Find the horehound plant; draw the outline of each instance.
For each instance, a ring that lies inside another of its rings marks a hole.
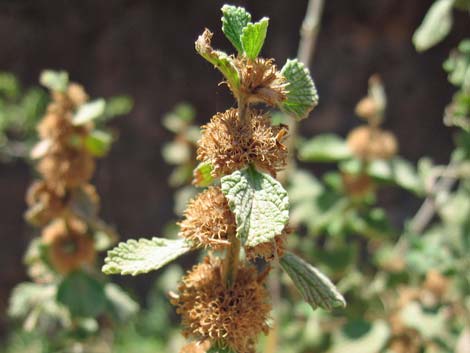
[[[90,337],[99,329],[98,320],[107,314],[108,322],[125,318],[137,310],[136,304],[115,285],[106,282],[95,266],[97,253],[108,248],[116,241],[117,234],[98,217],[99,198],[95,188],[90,182],[95,169],[95,158],[106,155],[113,138],[106,130],[96,128],[107,104],[102,98],[89,102],[88,97],[81,85],[69,82],[66,72],[45,71],[41,76],[41,83],[51,90],[51,100],[44,116],[37,127],[41,141],[32,149],[31,157],[37,160],[37,170],[41,178],[31,184],[26,199],[29,208],[25,215],[26,220],[33,225],[41,228],[41,235],[33,241],[25,258],[33,282],[20,284],[12,294],[10,310],[11,316],[24,319],[24,327],[28,330],[41,331],[50,335],[53,349],[70,349],[76,346],[81,339]]]
[[[328,278],[312,266],[285,249],[285,239],[289,231],[289,204],[287,193],[275,177],[286,165],[287,148],[282,144],[288,129],[284,126],[272,126],[269,113],[261,107],[277,108],[299,119],[305,118],[317,103],[317,94],[308,70],[298,60],[288,60],[280,71],[273,60],[259,57],[267,32],[268,17],[252,24],[250,14],[240,7],[225,5],[222,9],[222,30],[238,52],[234,56],[211,48],[212,34],[207,28],[194,44],[198,53],[220,70],[237,103],[237,107],[215,114],[207,125],[202,126],[202,135],[198,142],[197,159],[201,162],[195,170],[195,184],[208,187],[190,201],[180,223],[179,239],[158,238],[134,240],[123,243],[108,253],[103,271],[108,274],[124,274],[137,275],[158,269],[180,256],[192,250],[208,250],[208,255],[183,277],[176,293],[171,293],[171,302],[182,317],[183,335],[191,340],[180,352],[225,352],[246,353],[255,352],[259,334],[268,332],[271,307],[265,281],[272,265],[278,262],[293,281],[306,301],[314,308],[321,307],[327,309],[345,305],[345,301]],[[264,261],[265,266],[254,266],[254,260]]]

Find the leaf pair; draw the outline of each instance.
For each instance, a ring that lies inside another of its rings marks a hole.
[[[251,16],[244,8],[227,5],[222,6],[222,30],[225,35],[237,50],[240,55],[244,55],[250,59],[255,59],[259,54],[263,46],[266,36],[269,23],[269,19],[265,17],[258,22],[254,23],[251,23]]]

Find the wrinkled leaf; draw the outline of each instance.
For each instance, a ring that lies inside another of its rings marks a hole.
[[[453,21],[452,14],[452,10],[455,0],[437,0],[432,5],[426,14],[424,20],[415,32],[413,36],[413,43],[417,51],[424,51],[432,47],[441,41],[447,36],[451,29]]]
[[[243,51],[243,46],[241,41],[241,37],[243,33],[243,29],[247,26],[251,19],[251,15],[243,8],[230,5],[224,5],[221,10],[223,15],[221,21],[222,19],[222,30],[225,35],[241,55]]]
[[[280,108],[285,112],[294,116],[298,120],[305,118],[309,113],[318,103],[319,98],[314,84],[309,71],[304,65],[296,59],[292,60],[288,59],[281,71],[281,73],[286,78],[288,84],[286,88],[288,92],[286,101],[282,102]]]
[[[107,274],[136,275],[152,271],[157,270],[175,259],[191,250],[191,245],[184,239],[173,240],[153,237],[152,239],[141,239],[137,240],[133,239],[121,243],[116,247],[108,252],[102,271]]]
[[[311,305],[313,309],[320,307],[327,310],[331,310],[336,307],[343,307],[347,305],[343,297],[338,291],[332,282],[322,273],[317,269],[292,253],[286,253],[280,260],[281,267],[283,268],[292,280],[306,302],[307,302]]]
[[[288,220],[289,214],[289,205],[287,193],[279,182],[268,174],[258,172],[254,168],[250,167],[244,170],[235,172],[221,179],[221,184],[222,190],[228,201],[231,209],[234,213],[236,217],[237,229],[237,235],[246,246],[252,247],[264,242],[268,242],[281,233]]]
[[[74,125],[81,125],[87,123],[96,119],[103,115],[106,105],[105,100],[101,98],[87,103],[80,106],[77,111],[73,116],[72,121]]]
[[[255,24],[251,23],[247,24],[242,33],[241,37],[241,41],[244,53],[247,57],[251,59],[255,59],[259,54],[263,46],[266,36],[269,23],[269,19],[265,17]]]

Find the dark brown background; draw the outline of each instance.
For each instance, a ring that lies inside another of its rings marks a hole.
[[[95,180],[103,200],[102,211],[103,218],[115,225],[124,238],[160,234],[163,226],[172,216],[172,193],[166,182],[169,170],[161,158],[161,144],[172,137],[162,128],[160,117],[180,101],[190,101],[197,109],[199,122],[207,121],[212,114],[231,105],[232,101],[224,86],[216,86],[222,77],[194,51],[194,41],[205,26],[215,31],[214,47],[230,49],[229,43],[220,33],[220,7],[223,1],[203,0],[176,1],[134,0],[85,0],[77,1],[43,0],[17,1],[0,0],[0,70],[13,71],[26,86],[36,84],[39,73],[44,68],[66,69],[74,81],[84,84],[92,96],[108,96],[125,93],[134,97],[135,107],[130,116],[112,122],[120,133],[120,138],[107,158],[100,162]],[[463,36],[470,34],[468,15],[457,14],[453,34],[443,43],[423,54],[416,53],[411,43],[411,37],[432,1],[428,0],[327,0],[317,49],[311,69],[322,101],[309,120],[302,123],[301,131],[305,137],[324,132],[345,133],[359,121],[352,114],[355,103],[366,93],[368,76],[376,72],[381,74],[385,82],[389,100],[387,127],[395,132],[400,142],[402,155],[414,161],[425,153],[440,162],[446,162],[452,146],[451,131],[443,126],[441,120],[442,112],[453,91],[441,68],[442,61]],[[23,223],[24,193],[32,177],[28,165],[17,163],[0,165],[0,285],[0,313],[4,311],[11,288],[25,277],[21,257],[33,232]],[[288,58],[296,55],[300,28],[308,0],[272,1],[232,1],[247,7],[255,20],[263,16],[271,17],[268,39],[263,55],[275,57],[281,65]],[[398,221],[416,208],[417,202],[405,193],[391,192],[385,196],[385,202]],[[152,275],[127,282],[144,290]]]

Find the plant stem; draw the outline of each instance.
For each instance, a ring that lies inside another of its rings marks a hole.
[[[449,191],[458,179],[452,176],[452,172],[458,162],[452,160],[448,165],[442,175],[441,179],[434,184],[431,189],[429,194],[412,220],[410,228],[413,233],[418,234],[422,232],[426,227],[434,216],[437,207],[435,198],[437,194]]]
[[[223,279],[226,284],[228,288],[232,287],[236,280],[239,264],[239,260],[241,245],[240,241],[235,234],[230,237],[231,246],[227,249],[223,267]]]
[[[306,67],[309,67],[312,58],[315,52],[316,44],[320,26],[320,22],[324,5],[324,0],[309,0],[305,16],[300,31],[300,39],[297,57]],[[289,154],[286,170],[280,176],[281,181],[288,181],[288,176],[296,168],[295,151],[295,141],[297,140],[298,128],[298,123],[293,117],[288,116],[289,135],[286,144]]]
[[[324,4],[324,0],[309,0],[305,17],[302,24],[300,32],[300,39],[297,57],[306,67],[309,67],[310,61],[314,54],[317,39],[320,27],[320,20],[322,15]],[[279,281],[280,275],[278,265],[274,265],[270,275],[269,288],[272,296],[273,312],[273,328],[268,335],[266,344],[265,353],[273,353],[277,352],[279,331],[279,315],[277,311],[280,306],[280,295],[281,287]],[[288,182],[289,176],[296,167],[296,157],[295,144],[297,139],[298,129],[298,122],[293,118],[288,116],[289,135],[286,144],[288,151],[288,159],[286,169],[279,176],[279,180],[284,183]]]

